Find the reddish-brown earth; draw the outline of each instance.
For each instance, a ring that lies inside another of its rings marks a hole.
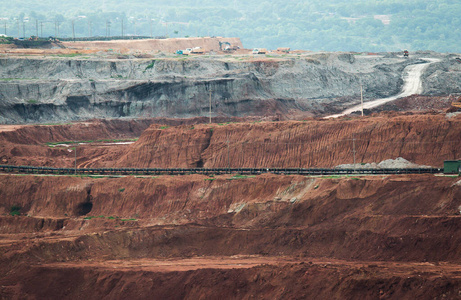
[[[402,112],[400,111],[411,112],[438,111],[444,111],[448,109],[457,110],[456,108],[452,109],[451,107],[451,103],[457,100],[458,97],[452,95],[448,96],[429,96],[413,95],[408,97],[402,98],[385,104],[372,109],[373,112],[391,111],[395,111]]]
[[[420,114],[398,115],[391,113],[370,117],[344,117],[340,119],[310,119],[303,121],[288,121],[282,122],[262,121],[244,122],[240,119],[222,119],[222,123],[207,124],[207,118],[199,118],[192,120],[149,119],[133,121],[99,121],[61,125],[29,125],[9,130],[7,125],[2,127],[4,131],[0,132],[0,164],[66,167],[73,167],[75,163],[73,145],[65,144],[51,146],[46,144],[73,141],[89,141],[89,143],[79,143],[77,150],[77,167],[84,167],[287,167],[333,167],[337,165],[354,162],[354,148],[356,163],[369,163],[402,157],[414,163],[442,168],[443,160],[457,159],[461,157],[461,140],[459,136],[461,129],[461,118],[457,116],[448,119],[445,114]],[[121,144],[96,141],[113,139],[131,141],[131,143]],[[133,139],[138,137],[138,141],[133,143]],[[143,132],[151,123],[151,127]]]
[[[227,124],[218,124],[169,128],[152,127],[145,131],[138,141],[115,163],[120,166],[133,167],[244,167],[329,167],[353,162],[355,149],[356,162],[361,163],[379,162],[384,160],[402,157],[415,163],[442,167],[443,160],[461,158],[461,121],[460,117],[448,119],[445,114],[429,115],[385,116],[367,118],[351,118],[300,121]]]
[[[165,118],[126,120],[91,120],[87,122],[47,125],[0,125],[0,164],[63,167],[74,167],[74,152],[70,151],[75,145],[67,142],[78,142],[77,157],[77,167],[85,167],[104,164],[110,167],[115,166],[115,161],[126,151],[129,144],[118,144],[110,141],[132,141],[140,136],[142,132],[152,124],[152,128],[163,128],[167,126],[191,125],[208,122],[208,118],[180,119],[163,119]],[[223,117],[212,119],[216,122],[240,121],[244,119]]]
[[[97,298],[103,297],[172,298],[217,298],[221,295],[230,298],[302,298],[316,295],[323,298],[390,298],[394,297],[431,299],[446,296],[456,299],[461,288],[459,265],[461,257],[459,229],[460,225],[461,186],[459,179],[429,175],[328,178],[266,175],[235,179],[230,174],[211,178],[199,175],[138,178],[94,178],[2,175],[0,179],[1,217],[0,253],[2,294],[18,297]],[[20,207],[21,216],[7,216],[12,205]]]
[[[288,176],[268,174],[256,176],[217,175],[153,176],[47,176],[2,174],[0,178],[0,299],[307,299],[459,299],[461,295],[461,214],[461,180],[457,177],[426,175],[323,177]],[[78,164],[84,166],[198,166],[227,166],[227,152],[232,166],[284,166],[327,167],[352,161],[351,139],[355,138],[358,161],[368,162],[401,156],[417,163],[441,166],[444,159],[459,158],[460,117],[448,118],[444,115],[382,115],[364,118],[346,117],[336,120],[308,120],[304,122],[256,122],[201,124],[204,120],[178,120],[98,121],[63,125],[2,128],[0,148],[8,163],[65,166],[72,166],[73,158],[64,146],[52,148],[45,143],[74,140],[94,142],[78,146]],[[101,139],[131,139],[141,137],[132,145],[104,145],[93,141]]]

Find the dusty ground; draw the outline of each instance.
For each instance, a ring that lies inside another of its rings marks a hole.
[[[0,299],[97,299],[101,298],[174,299],[303,299],[311,297],[327,299],[457,299],[461,296],[460,255],[459,244],[461,184],[458,177],[428,175],[324,177],[282,176],[267,174],[254,177],[223,175],[211,177],[202,175],[117,177],[103,176],[38,176],[0,175]],[[348,117],[332,120],[309,120],[305,122],[244,122],[240,119],[226,120],[209,125],[206,119],[184,120],[121,120],[52,125],[5,126],[0,133],[2,156],[8,163],[65,166],[72,166],[73,156],[68,145],[49,146],[49,142],[59,143],[71,140],[88,141],[78,146],[78,165],[83,166],[97,165],[99,158],[108,165],[121,163],[131,156],[134,160],[155,166],[155,158],[141,157],[138,152],[144,148],[152,148],[167,141],[182,141],[175,151],[162,152],[173,164],[190,162],[199,153],[207,164],[221,159],[207,154],[201,144],[213,127],[208,149],[218,149],[229,138],[233,143],[263,140],[267,147],[262,153],[251,149],[255,161],[273,161],[272,152],[299,162],[298,153],[278,143],[312,141],[318,136],[324,141],[356,132],[367,132],[369,127],[386,141],[389,154],[389,139],[398,138],[401,153],[426,153],[417,162],[435,162],[445,152],[460,157],[459,145],[451,143],[440,144],[437,135],[454,142],[459,132],[459,117],[448,118],[443,114],[397,115],[393,113],[362,118]],[[365,152],[372,157],[380,157],[387,152],[369,142]],[[94,141],[98,139],[131,140],[140,137],[132,144]],[[344,159],[339,151],[328,156],[333,165]],[[200,145],[194,150],[184,145]]]

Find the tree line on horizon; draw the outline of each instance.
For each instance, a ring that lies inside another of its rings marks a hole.
[[[306,0],[289,2],[280,0],[267,1],[231,0],[224,3],[217,0],[184,0],[179,3],[163,0],[148,2],[137,0],[119,2],[114,0],[69,2],[53,0],[44,0],[39,4],[31,0],[19,0],[12,3],[0,11],[0,33],[16,37],[28,37],[33,35],[61,37],[152,36],[184,37],[209,36],[240,37],[245,48],[263,47],[270,49],[281,47],[317,51],[367,51],[372,52],[410,50],[431,50],[441,52],[461,52],[461,3],[457,0],[436,0],[432,1],[416,0],[401,1],[391,0],[353,0],[346,2],[339,0]]]

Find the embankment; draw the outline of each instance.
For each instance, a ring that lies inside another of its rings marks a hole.
[[[300,176],[261,175],[253,178],[222,176],[211,178],[203,176],[162,176],[155,178],[90,178],[23,176],[6,175],[0,177],[0,188],[2,223],[1,230],[3,234],[51,232],[58,237],[67,233],[81,237],[50,244],[45,240],[29,247],[36,257],[54,252],[49,247],[59,246],[63,250],[43,259],[53,261],[78,257],[144,258],[205,255],[298,255],[344,259],[416,261],[460,261],[461,253],[457,246],[459,242],[461,187],[459,179],[426,175],[350,178],[307,178]],[[7,216],[13,207],[18,207],[21,216]],[[35,218],[44,219],[41,226],[30,220]],[[81,235],[89,231],[100,231],[95,235]],[[54,224],[46,218],[57,219]]]
[[[302,122],[282,122],[230,123],[163,128],[153,127],[146,130],[136,143],[132,145],[116,164],[122,167],[229,167],[270,167],[287,168],[332,167],[346,163],[352,163],[355,157],[356,163],[370,163],[401,157],[418,164],[441,167],[444,160],[461,158],[459,134],[461,130],[461,118],[447,119],[444,114],[434,115],[383,116],[374,118],[331,120],[309,120]]]
[[[221,297],[250,299],[256,295],[265,298],[305,298],[310,296],[345,299],[388,297],[432,299],[457,297],[461,286],[459,278],[461,216],[461,185],[458,178],[424,175],[351,177],[333,178],[328,177],[280,176],[267,174],[255,177],[225,175],[213,177],[196,175],[178,176],[104,178],[2,175],[0,180],[0,292],[7,298],[97,298],[104,297],[149,299],[155,296],[182,299],[194,299],[204,296],[212,300]]]

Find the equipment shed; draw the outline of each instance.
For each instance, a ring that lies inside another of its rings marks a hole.
[[[444,174],[458,174],[460,173],[461,161],[459,160],[450,160],[448,161],[444,161]]]

